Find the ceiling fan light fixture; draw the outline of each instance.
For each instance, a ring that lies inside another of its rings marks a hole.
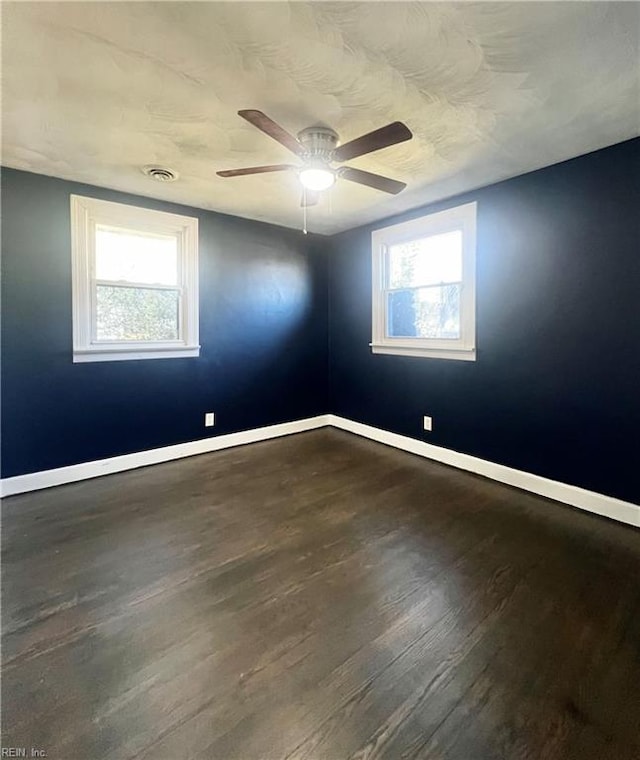
[[[332,170],[324,168],[307,168],[299,171],[299,178],[301,183],[306,189],[314,191],[322,191],[331,187],[335,182],[335,174]]]

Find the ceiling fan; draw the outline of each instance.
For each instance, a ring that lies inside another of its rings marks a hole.
[[[406,183],[348,166],[334,168],[330,165],[335,162],[340,163],[410,139],[413,133],[402,123],[397,121],[338,146],[338,133],[327,127],[316,126],[303,129],[296,138],[259,110],[239,110],[238,115],[280,143],[302,160],[302,166],[282,164],[252,167],[232,170],[218,171],[217,176],[232,177],[282,171],[296,171],[303,187],[301,206],[312,206],[318,203],[320,191],[328,189],[340,178],[393,194],[399,193],[406,187]]]

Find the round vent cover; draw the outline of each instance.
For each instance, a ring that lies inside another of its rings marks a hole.
[[[152,166],[146,166],[142,168],[143,174],[159,182],[171,182],[178,179],[178,173],[168,168],[154,165]]]

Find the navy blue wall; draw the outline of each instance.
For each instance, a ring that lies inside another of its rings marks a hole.
[[[299,232],[26,173],[4,169],[2,179],[2,473],[4,477],[330,412],[372,425],[630,501],[640,502],[640,140],[635,140],[332,238],[302,236]],[[198,216],[200,227],[200,306],[201,358],[72,364],[69,202],[70,192]],[[477,302],[477,362],[462,362],[371,354],[370,233],[372,228],[474,200],[478,202]],[[216,411],[216,428],[203,428],[204,411]],[[424,413],[434,417],[433,433],[420,429]]]
[[[381,222],[333,237],[330,242],[330,408],[336,414],[496,462],[634,502],[640,501],[640,140],[634,140]],[[477,362],[466,362],[371,354],[371,229],[471,201],[478,202],[477,291]],[[422,432],[422,415],[434,416],[434,432]]]
[[[286,229],[18,171],[4,169],[2,179],[2,476],[6,477],[327,413],[327,291],[325,246],[321,238]],[[199,218],[200,242],[200,358],[72,364],[72,347],[69,195],[73,193],[189,215]],[[203,428],[204,412],[216,412],[216,428]]]

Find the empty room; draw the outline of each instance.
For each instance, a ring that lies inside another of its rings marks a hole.
[[[1,339],[1,757],[105,760],[640,760],[640,2],[58,2],[2,2]]]

